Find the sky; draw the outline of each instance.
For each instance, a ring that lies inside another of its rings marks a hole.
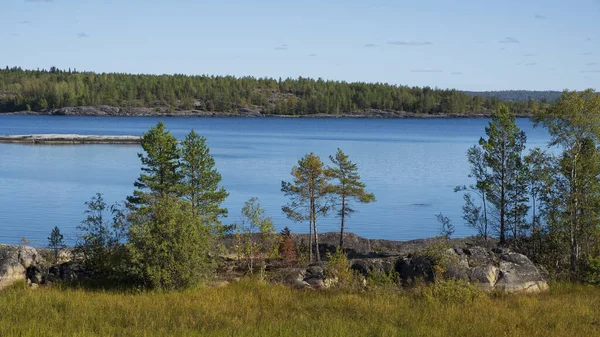
[[[399,85],[424,86],[465,90],[581,90],[587,88],[600,89],[600,0],[502,0],[418,0],[404,1],[362,0],[293,1],[285,0],[223,0],[219,1],[177,0],[0,0],[0,66],[18,66],[29,69],[56,67],[90,71],[157,74],[172,73],[294,78],[299,76],[353,82],[382,82]]]

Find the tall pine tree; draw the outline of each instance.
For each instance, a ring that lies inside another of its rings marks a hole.
[[[213,221],[218,221],[218,217],[227,215],[227,209],[220,207],[221,203],[225,200],[228,194],[224,188],[219,186],[222,179],[221,175],[215,168],[215,161],[211,154],[209,149],[206,144],[206,138],[199,136],[193,129],[185,138],[181,145],[181,174],[182,176],[181,193],[183,197],[191,202],[195,214],[202,215],[205,219]]]
[[[313,232],[316,249],[316,260],[320,261],[319,245],[317,225],[317,218],[322,215],[325,215],[329,209],[326,198],[330,189],[327,175],[325,173],[325,168],[323,163],[319,157],[313,153],[306,155],[298,161],[298,165],[294,166],[291,173],[293,177],[293,183],[282,181],[281,191],[292,200],[288,204],[282,207],[283,212],[291,219],[295,221],[300,221],[309,220],[309,247],[310,245],[309,259],[312,263],[313,247]]]
[[[333,165],[327,168],[326,174],[331,178],[337,180],[337,184],[331,186],[330,193],[334,196],[335,204],[340,221],[340,240],[339,247],[343,250],[343,237],[346,217],[348,217],[356,211],[352,203],[354,201],[362,203],[369,203],[375,201],[375,197],[373,193],[365,191],[366,184],[360,181],[357,165],[348,159],[348,155],[344,154],[342,150],[338,148],[336,155],[329,157]]]
[[[153,127],[143,135],[141,143],[143,149],[146,153],[137,153],[142,163],[142,174],[133,185],[138,189],[134,190],[133,196],[128,196],[127,201],[132,206],[146,205],[156,198],[161,198],[168,195],[173,196],[178,196],[180,192],[180,182],[182,177],[179,168],[180,164],[179,159],[178,143],[176,139],[170,132],[165,130],[165,124],[160,120],[157,125]]]

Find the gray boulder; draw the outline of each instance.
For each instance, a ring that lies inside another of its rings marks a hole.
[[[16,281],[26,279],[26,269],[32,265],[39,263],[39,257],[37,251],[33,247],[13,245],[0,245],[0,290]]]
[[[499,272],[499,276],[494,288],[507,293],[513,293],[517,292],[534,293],[544,291],[548,289],[548,284],[543,278],[535,265],[524,255],[513,252],[509,252],[500,255]]]
[[[443,266],[445,278],[466,280],[486,291],[497,291],[508,293],[526,292],[531,293],[544,291],[548,289],[548,284],[538,269],[525,255],[514,252],[507,248],[499,248],[489,249],[477,246],[455,249],[444,252],[447,258],[447,265]],[[417,277],[428,282],[433,282],[435,278],[433,265],[426,255],[418,254],[413,256],[409,255],[398,259],[395,267],[404,285],[411,284]]]

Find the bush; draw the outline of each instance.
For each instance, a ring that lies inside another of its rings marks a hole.
[[[279,253],[283,260],[286,265],[290,266],[296,264],[297,260],[296,254],[295,245],[292,239],[292,235],[290,230],[287,226],[281,231],[280,235],[281,237],[279,249]]]
[[[97,193],[91,200],[86,202],[87,210],[85,211],[86,217],[77,228],[80,233],[74,250],[74,254],[81,257],[85,266],[96,274],[105,276],[118,274],[124,272],[124,260],[122,244],[126,237],[127,228],[126,217],[122,209],[117,205],[107,206],[101,194]],[[107,214],[111,217],[110,221],[105,221]]]
[[[337,278],[339,286],[349,285],[352,281],[353,277],[352,271],[350,267],[350,263],[345,253],[338,247],[334,253],[327,252],[326,275],[329,278],[335,279]]]
[[[194,214],[192,207],[190,203],[171,196],[165,196],[154,203],[135,212],[131,215],[132,225],[130,229],[129,241],[127,245],[131,264],[130,273],[144,286],[150,288],[168,290],[188,287],[197,284],[201,279],[210,275],[215,268],[214,263],[210,257],[210,249],[212,242],[212,229],[206,225],[202,218]]]
[[[428,285],[422,284],[412,289],[416,294],[423,297],[429,301],[447,303],[469,303],[484,300],[489,300],[489,298],[483,291],[467,281],[461,280],[437,280],[436,282]]]

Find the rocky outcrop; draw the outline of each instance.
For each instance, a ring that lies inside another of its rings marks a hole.
[[[335,286],[337,283],[337,279],[326,276],[323,266],[316,264],[312,264],[305,269],[297,268],[293,268],[289,270],[285,277],[284,282],[289,284],[298,289],[326,289]]]
[[[0,136],[0,143],[16,143],[39,144],[137,144],[141,143],[141,137],[137,136],[119,135],[114,136],[100,135],[60,134],[35,134],[31,135],[18,135]]]
[[[0,290],[16,281],[26,279],[26,271],[29,266],[36,265],[39,261],[39,256],[35,248],[26,246],[8,245],[0,245]]]
[[[383,258],[361,258],[352,260],[352,269],[356,270],[365,275],[369,273],[396,272],[404,285],[410,285],[418,279],[422,279],[427,282],[434,282],[437,276],[468,281],[486,291],[498,291],[506,293],[514,293],[525,292],[530,293],[548,290],[548,284],[536,266],[524,255],[505,248],[494,248],[490,249],[478,246],[470,247],[454,247],[435,254],[441,254],[443,262],[437,265],[433,258],[422,250],[411,253],[407,255]]]

